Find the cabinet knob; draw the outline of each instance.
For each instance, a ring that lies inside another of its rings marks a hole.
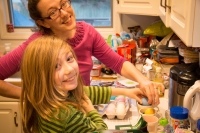
[[[17,116],[17,112],[14,112],[14,122],[16,127],[18,127],[18,123],[16,122]]]

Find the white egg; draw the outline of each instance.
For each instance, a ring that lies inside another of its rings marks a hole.
[[[111,115],[115,114],[115,108],[108,108],[107,107],[106,112],[107,115]]]
[[[116,110],[116,114],[119,115],[124,115],[126,112],[125,107],[125,103],[123,102],[118,102],[117,105]]]

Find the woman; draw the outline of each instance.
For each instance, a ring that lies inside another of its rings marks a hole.
[[[25,42],[13,51],[4,57],[0,58],[0,69],[5,71],[0,71],[0,79],[4,79],[10,76],[16,72],[20,70],[20,62],[24,51],[26,47],[30,42],[39,37],[43,35],[54,35],[68,42],[75,52],[77,57],[81,76],[85,85],[89,85],[90,81],[90,72],[92,68],[92,61],[91,56],[94,56],[104,64],[116,72],[129,79],[139,82],[139,86],[146,95],[147,95],[149,104],[159,104],[159,99],[158,94],[155,90],[156,86],[160,86],[164,92],[164,86],[161,84],[152,82],[147,79],[128,61],[127,61],[112,50],[106,43],[99,33],[90,25],[84,22],[76,22],[75,15],[74,11],[71,5],[71,0],[28,0],[28,7],[31,18],[35,21],[40,30],[40,31],[35,33]],[[0,90],[3,89],[5,90],[5,88],[0,88]]]
[[[108,87],[102,87],[92,86],[83,88],[83,84],[80,77],[78,65],[75,55],[73,51],[69,45],[64,41],[56,37],[52,36],[43,36],[36,39],[29,44],[24,53],[22,61],[21,72],[22,82],[23,84],[21,98],[21,105],[23,129],[25,133],[59,133],[57,132],[66,133],[83,133],[102,130],[106,130],[107,126],[99,114],[94,108],[93,104],[104,104],[109,102],[112,95],[124,95],[136,99],[141,103],[141,101],[138,96],[143,95],[142,91],[138,88],[130,89],[124,89],[116,88],[112,89]]]

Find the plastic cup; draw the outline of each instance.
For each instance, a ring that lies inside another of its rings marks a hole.
[[[148,115],[149,116],[146,115],[141,117],[143,117],[143,118],[147,123],[147,131],[150,133],[157,133],[158,127],[158,120],[159,120],[156,116],[152,116]]]

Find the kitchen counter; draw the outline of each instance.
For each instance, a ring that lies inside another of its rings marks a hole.
[[[20,86],[21,88],[21,78],[8,78],[6,79],[5,80],[5,81],[17,86]],[[1,96],[0,97],[0,102],[16,102],[17,100],[17,102],[21,100],[19,99],[14,99]]]

